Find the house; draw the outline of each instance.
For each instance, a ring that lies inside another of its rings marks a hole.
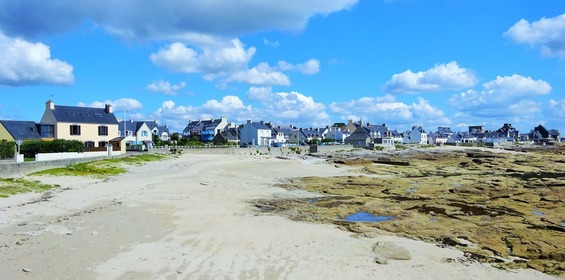
[[[459,133],[454,133],[456,134],[453,134],[447,139],[445,143],[453,145],[453,144],[457,145],[461,143],[463,143],[463,135]]]
[[[240,142],[239,136],[240,134],[240,128],[233,126],[235,127],[227,127],[214,136],[213,140],[212,140],[214,144],[230,143],[239,144]]]
[[[308,137],[307,136],[304,132],[302,128],[301,129],[297,129],[293,131],[289,140],[289,143],[298,145],[305,144],[306,141],[308,141]]]
[[[436,145],[445,144],[451,135],[443,134],[439,132],[435,132],[433,133],[429,133],[428,136],[428,144],[432,145]]]
[[[141,121],[144,122],[148,126],[151,131],[151,134],[156,136],[162,141],[168,141],[170,138],[170,134],[169,130],[168,125],[159,125],[156,120],[152,120],[154,121]]]
[[[17,140],[37,140],[43,138],[39,133],[38,124],[32,121],[26,121],[4,120],[0,120],[0,140],[14,141]],[[44,137],[47,138],[53,138],[52,136],[50,137]]]
[[[476,125],[478,126],[469,126],[468,129],[468,133],[470,134],[485,133],[485,129],[484,126],[480,125]]]
[[[345,144],[363,148],[369,147],[373,142],[373,138],[372,138],[370,130],[367,128],[362,126],[358,126],[352,134],[344,140]]]
[[[409,131],[407,135],[404,136],[403,141],[404,144],[426,144],[428,143],[427,136],[428,135],[425,131],[421,126],[413,126],[411,131]]]
[[[303,132],[306,136],[308,142],[315,141],[321,142],[323,138],[323,136],[325,129],[315,128],[305,128],[307,129],[302,129]]]
[[[212,118],[209,120],[201,120],[193,121],[189,120],[189,122],[183,131],[183,136],[190,138],[197,137],[201,141],[212,141],[215,135],[225,128],[228,124],[226,116],[219,119]]]
[[[516,140],[519,139],[519,131],[514,128],[510,123],[504,123],[504,124],[501,128],[496,131],[500,137],[512,138]]]
[[[377,145],[386,146],[394,146],[395,141],[394,140],[394,136],[392,131],[390,131],[386,124],[376,125],[372,125],[369,123],[367,123],[366,127],[369,131],[370,136],[373,138],[373,143]]]
[[[106,147],[110,142],[121,143],[119,137],[118,122],[113,112],[111,105],[106,104],[104,108],[95,108],[72,106],[67,106],[55,105],[52,100],[47,100],[45,110],[40,123],[40,134],[43,133],[43,128],[47,129],[53,125],[53,139],[77,140],[85,143],[86,148],[99,148]],[[120,145],[119,149],[125,153],[125,145]]]
[[[336,127],[331,127],[333,128],[329,128],[327,133],[324,138],[326,141],[339,142],[344,142],[345,138],[349,137],[351,134],[348,130],[344,129],[340,129]]]
[[[241,128],[240,133],[240,143],[255,146],[255,145],[268,146],[269,144],[269,140],[271,137],[271,129],[263,121],[257,122],[253,122],[249,119],[245,125]]]
[[[348,119],[348,123],[345,128],[347,130],[351,133],[353,133],[357,128],[357,127],[362,125],[362,121],[361,120],[356,123],[352,122],[354,121],[350,119],[349,121]]]
[[[119,124],[119,135],[125,138],[125,142],[127,146],[138,145],[145,145],[148,147],[152,147],[152,131],[146,123],[142,121],[136,121],[130,120],[128,121],[121,121]]]
[[[271,128],[271,138],[273,143],[279,143],[283,144],[290,143],[290,139],[292,134],[294,130],[292,126],[276,126],[272,125]]]
[[[531,131],[528,135],[531,140],[535,143],[547,143],[560,142],[561,139],[559,131],[554,129],[549,130],[544,127],[544,126],[540,124]]]

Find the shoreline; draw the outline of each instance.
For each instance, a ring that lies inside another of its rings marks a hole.
[[[128,168],[128,173],[104,180],[71,177],[32,177],[43,182],[61,185],[48,200],[24,205],[42,194],[24,194],[0,200],[1,251],[6,260],[0,264],[1,269],[9,279],[32,278],[135,279],[210,279],[222,277],[230,279],[288,279],[292,278],[363,279],[386,277],[393,279],[483,278],[496,279],[557,279],[530,269],[504,271],[485,264],[460,262],[463,252],[450,248],[440,248],[433,244],[390,235],[359,237],[330,225],[298,222],[282,217],[258,212],[249,202],[254,199],[268,199],[276,197],[291,197],[299,195],[273,185],[288,179],[313,175],[320,176],[357,175],[348,167],[337,168],[320,158],[293,156],[288,160],[269,155],[225,155],[185,154],[178,158]],[[409,251],[411,260],[392,260],[385,265],[375,263],[376,254],[371,248],[378,241],[393,243]]]

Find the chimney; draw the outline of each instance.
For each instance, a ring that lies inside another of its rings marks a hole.
[[[105,104],[105,112],[108,113],[113,113],[112,106],[111,104]]]
[[[48,110],[52,110],[56,109],[53,107],[55,106],[53,101],[52,100],[48,100],[46,103],[46,109]]]
[[[384,122],[382,125],[384,128],[386,126]]]
[[[366,126],[369,127],[370,125],[370,123],[367,123]]]
[[[260,124],[264,124],[264,121],[260,121]]]
[[[251,124],[251,120],[247,120],[247,124]]]
[[[212,118],[211,117],[210,122],[214,122],[214,120],[216,119]]]

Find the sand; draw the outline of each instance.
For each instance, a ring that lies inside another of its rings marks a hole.
[[[557,279],[534,270],[501,270],[487,264],[465,261],[462,252],[428,243],[384,234],[372,238],[360,237],[330,225],[301,223],[258,211],[249,201],[253,199],[308,195],[302,192],[293,192],[272,186],[282,180],[293,177],[347,175],[351,170],[333,166],[320,159],[308,157],[293,157],[290,161],[271,156],[186,154],[179,158],[134,167],[126,174],[104,180],[72,177],[32,177],[47,183],[58,184],[62,186],[47,194],[23,194],[0,200],[0,269],[3,279]],[[410,254],[411,260],[389,260],[387,264],[376,264],[377,255],[372,249],[375,243],[385,241],[406,249]]]

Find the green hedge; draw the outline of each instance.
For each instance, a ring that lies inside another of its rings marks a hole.
[[[20,153],[25,155],[23,157],[30,158],[34,158],[36,153],[49,153],[72,152],[85,152],[85,147],[83,142],[76,140],[69,140],[57,139],[51,141],[31,140],[27,140],[23,142],[20,148],[21,149]]]
[[[1,141],[0,142],[0,157],[1,159],[8,158],[13,158],[15,153],[15,145],[16,145],[14,141],[9,141],[3,140]]]

